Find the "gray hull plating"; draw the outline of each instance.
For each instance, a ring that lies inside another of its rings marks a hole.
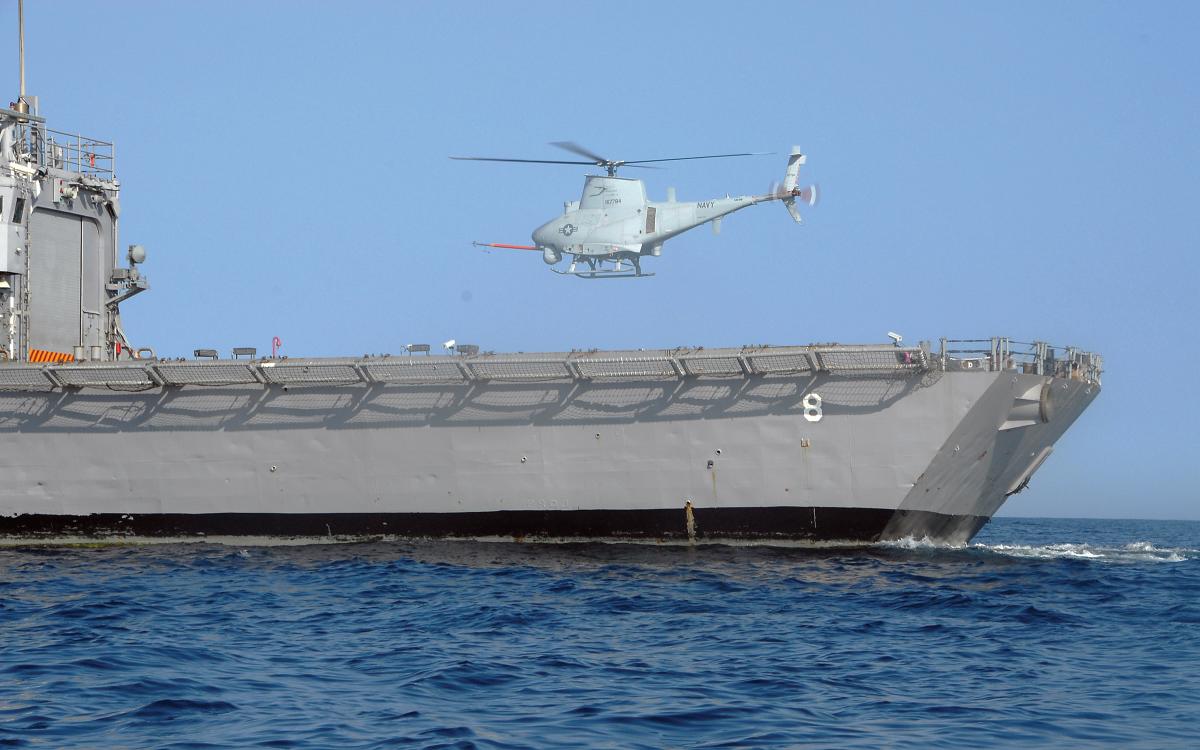
[[[215,532],[262,533],[261,518],[301,515],[338,534],[350,518],[377,518],[371,531],[386,532],[389,517],[506,518],[495,530],[512,537],[563,534],[669,537],[722,536],[808,539],[837,537],[836,529],[821,530],[822,516],[838,520],[853,510],[872,524],[843,524],[846,537],[858,540],[912,536],[965,542],[1034,471],[1057,439],[1100,391],[1098,383],[1005,370],[962,372],[934,368],[914,372],[809,374],[779,377],[696,377],[513,383],[286,385],[275,384],[157,387],[134,393],[92,388],[0,393],[0,527],[11,533],[129,533],[138,518],[223,518]],[[655,519],[640,530],[634,515],[626,526],[555,524],[553,518],[580,518],[597,511],[615,514],[644,512]],[[435,533],[478,535],[473,524],[451,522]],[[203,524],[162,527],[204,532]],[[245,528],[227,526],[230,519],[246,518]],[[401,531],[427,528],[397,523]]]

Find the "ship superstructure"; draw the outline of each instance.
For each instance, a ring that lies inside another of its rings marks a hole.
[[[0,110],[0,254],[0,357],[9,361],[52,362],[75,361],[108,361],[132,356],[120,326],[119,303],[149,286],[135,267],[144,258],[144,251],[135,245],[128,251],[129,267],[118,267],[117,239],[120,204],[113,143],[50,129],[37,113],[36,97],[23,97],[10,108]]]

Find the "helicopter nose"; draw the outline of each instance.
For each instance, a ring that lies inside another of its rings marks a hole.
[[[554,245],[553,238],[553,234],[549,225],[543,225],[534,231],[532,237],[534,244],[540,246]]]

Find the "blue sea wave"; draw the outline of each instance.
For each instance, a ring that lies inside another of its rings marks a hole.
[[[948,548],[916,540],[861,547],[680,546],[455,542],[386,542],[332,545],[232,547],[208,543],[101,547],[16,547],[0,549],[0,747],[263,748],[792,747],[967,746],[1195,747],[1200,679],[1200,522],[997,519],[972,544]]]

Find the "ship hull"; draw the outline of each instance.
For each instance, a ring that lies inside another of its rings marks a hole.
[[[970,539],[1011,493],[1022,488],[1057,439],[1100,391],[1097,383],[1016,372],[947,372],[933,369],[898,373],[816,373],[793,377],[690,378],[532,383],[277,385],[155,387],[135,394],[95,388],[0,394],[0,534],[18,538],[229,535],[280,536],[422,536],[584,539],[874,541],[911,536],[956,544]],[[1030,418],[1029,394],[1048,389],[1054,407]]]
[[[693,511],[690,535],[686,510],[672,509],[543,511],[526,510],[447,513],[297,513],[125,514],[103,513],[82,515],[24,514],[0,519],[0,535],[18,538],[123,538],[254,537],[352,538],[371,537],[549,540],[574,540],[741,541],[876,542],[899,513],[911,524],[929,530],[921,537],[965,539],[974,535],[989,519],[982,516],[952,516],[931,512],[859,508],[778,506],[774,507],[711,507]]]

